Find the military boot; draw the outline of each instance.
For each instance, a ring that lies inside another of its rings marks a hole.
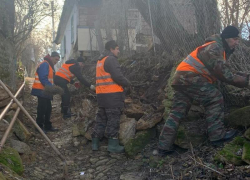
[[[95,151],[99,150],[99,138],[92,138],[92,150]]]
[[[221,146],[225,143],[223,142],[226,142],[231,140],[237,135],[238,131],[233,129],[228,131],[227,131],[224,136],[224,137],[216,141],[211,141],[212,145],[217,146]]]
[[[119,144],[119,140],[118,139],[110,138],[109,137],[108,144],[108,151],[114,153],[120,153],[124,152],[124,146],[120,146]]]

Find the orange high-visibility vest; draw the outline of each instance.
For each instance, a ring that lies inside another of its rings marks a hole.
[[[61,68],[57,71],[55,75],[59,76],[65,79],[69,82],[74,78],[74,74],[71,73],[69,69],[69,67],[73,66],[75,64],[63,64]]]
[[[115,83],[111,77],[110,73],[109,73],[104,70],[104,66],[105,60],[106,60],[108,56],[106,58],[105,56],[102,60],[98,61],[97,60],[96,71],[96,94],[110,93],[123,92],[123,90],[122,86],[118,85],[119,84]]]
[[[35,76],[35,80],[33,84],[32,89],[39,89],[43,90],[44,88],[43,84],[41,83],[38,75],[37,70],[36,71]],[[48,63],[49,67],[48,81],[52,84],[53,84],[53,70],[52,68],[47,61],[45,61],[41,62],[38,66],[37,69],[39,68],[41,64],[46,63]]]
[[[203,48],[211,44],[217,42],[215,41],[211,41],[213,42],[209,42],[203,45],[198,47],[181,62],[178,66],[176,70],[177,71],[190,71],[195,73],[200,74],[207,79],[209,83],[213,83],[217,80],[216,79],[205,66],[202,62],[197,56],[197,54],[201,48]],[[226,60],[225,50],[224,53],[224,60]]]

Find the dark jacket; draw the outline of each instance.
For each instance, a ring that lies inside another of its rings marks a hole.
[[[98,60],[102,60],[104,57],[108,56],[104,64],[104,70],[109,73],[110,73],[112,79],[119,85],[126,87],[130,86],[130,82],[123,76],[119,63],[116,56],[114,56],[114,54],[109,51],[104,51],[100,57],[99,56]],[[98,104],[99,107],[112,108],[118,107],[123,108],[124,106],[124,102],[125,96],[124,92],[116,92],[118,93],[113,93],[97,94],[97,98]]]
[[[221,35],[213,35],[207,39],[205,43],[213,41],[217,41],[215,43],[211,43],[211,44],[199,50],[197,56],[203,63],[213,76],[219,80],[238,87],[246,87],[248,84],[248,74],[233,71],[228,62],[224,60],[224,50],[226,53],[226,59],[230,58],[229,57],[233,52],[228,46],[225,40],[224,40],[219,36]],[[193,72],[187,71],[176,71],[176,72],[173,78],[172,86],[177,88],[181,86],[192,85],[197,85],[205,83],[209,81],[201,75]]]
[[[71,66],[70,65],[69,69],[72,74],[74,74],[77,79],[83,84],[87,87],[89,87],[92,85],[82,76],[81,69],[81,68],[77,61],[73,59],[66,61],[65,64],[75,64]],[[55,75],[55,79],[54,77],[55,83],[56,85],[60,85],[60,83],[63,83],[68,84],[68,81],[65,79],[59,76]],[[73,83],[73,81],[70,82]]]
[[[44,57],[44,61],[46,61],[49,63],[43,63],[38,67],[37,67],[36,71],[38,74],[40,82],[42,83],[44,87],[47,86],[52,86],[52,85],[48,79],[49,69],[49,67],[50,65],[53,70],[53,75],[55,71],[54,70],[54,66],[51,60],[50,55],[48,55]],[[37,89],[32,89],[31,93],[32,95],[45,98],[50,99],[51,99],[52,101],[53,97],[52,95],[45,95],[43,94],[43,90]]]

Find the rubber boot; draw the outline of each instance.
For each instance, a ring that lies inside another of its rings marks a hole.
[[[124,152],[124,146],[120,146],[119,144],[119,140],[117,139],[109,138],[108,143],[108,151],[112,153],[120,153]]]
[[[69,106],[64,106],[63,109],[63,119],[71,118],[71,114],[68,113],[69,108],[67,107]]]
[[[225,143],[223,142],[226,142],[231,140],[237,135],[238,131],[233,129],[228,131],[227,131],[222,139],[216,140],[218,141],[214,141],[210,142],[213,144],[211,145],[217,146],[221,146]]]
[[[99,138],[92,138],[92,150],[95,151],[99,150]]]

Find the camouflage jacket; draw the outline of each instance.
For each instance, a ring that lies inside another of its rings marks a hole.
[[[248,75],[244,73],[238,72],[233,71],[230,67],[228,62],[224,60],[224,50],[226,53],[226,59],[230,58],[229,57],[233,52],[228,46],[226,42],[223,42],[222,38],[218,35],[213,35],[206,40],[205,43],[213,41],[217,41],[215,43],[211,43],[211,44],[199,50],[197,57],[202,61],[205,66],[214,77],[219,80],[238,87],[246,87],[248,84]],[[187,71],[176,71],[174,77],[173,76],[172,86],[175,87],[188,85],[201,85],[205,83],[208,83],[208,80],[201,75],[193,72]]]

